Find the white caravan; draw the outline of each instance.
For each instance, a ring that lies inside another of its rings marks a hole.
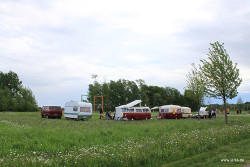
[[[191,112],[191,108],[187,107],[181,107],[182,117],[187,118],[187,117],[191,117],[192,116]]]
[[[70,101],[72,102],[67,102],[65,103],[64,116],[67,119],[74,119],[81,120],[90,119],[92,116],[92,104],[90,103],[84,102]]]

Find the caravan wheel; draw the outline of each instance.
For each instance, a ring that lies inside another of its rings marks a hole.
[[[49,117],[47,114],[46,116],[47,120]]]
[[[134,118],[132,116],[131,121],[134,121]]]

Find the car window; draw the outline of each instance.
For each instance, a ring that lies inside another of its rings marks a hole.
[[[53,106],[52,105],[51,110],[61,110],[61,107],[59,106]]]

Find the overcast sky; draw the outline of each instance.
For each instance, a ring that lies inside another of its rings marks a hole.
[[[141,79],[145,80],[146,84],[164,87],[168,86],[176,88],[183,94],[186,83],[186,76],[192,67],[191,63],[199,64],[201,59],[207,58],[209,44],[218,41],[224,45],[233,62],[238,64],[237,66],[240,70],[240,77],[244,80],[238,90],[240,95],[234,101],[240,96],[244,102],[250,101],[250,0],[173,0],[128,0],[124,1],[110,0],[24,0],[0,0],[0,71],[7,72],[11,70],[17,73],[25,86],[31,88],[40,106],[45,105],[59,105],[64,106],[65,102],[72,100],[80,100],[82,94],[87,94],[88,86],[92,81],[91,74],[97,74],[99,82],[122,79],[132,80]],[[213,103],[209,99],[207,103]]]

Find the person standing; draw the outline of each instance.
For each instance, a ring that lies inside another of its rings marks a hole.
[[[210,120],[212,117],[212,111],[208,111],[209,117]]]
[[[103,112],[102,108],[100,108],[100,120],[102,118],[102,114]]]

